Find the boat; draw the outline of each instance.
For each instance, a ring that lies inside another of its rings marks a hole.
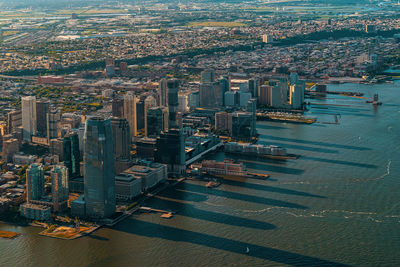
[[[206,186],[208,188],[214,188],[219,186],[221,184],[219,182],[211,181],[207,183]]]
[[[169,213],[165,213],[160,216],[162,218],[169,219],[173,217],[173,213],[171,212],[167,212]]]
[[[246,254],[249,254],[250,251],[248,246],[246,249]]]

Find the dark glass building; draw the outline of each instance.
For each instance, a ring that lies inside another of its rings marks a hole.
[[[158,137],[156,142],[155,161],[164,164],[168,164],[168,172],[176,174],[182,174],[185,170],[185,150],[184,137],[181,129],[169,129],[169,132],[163,133]]]
[[[63,137],[63,154],[64,164],[67,168],[68,170],[68,174],[69,178],[74,178],[80,176],[80,163],[81,159],[79,145],[79,138],[77,133],[70,133]]]
[[[84,167],[85,171],[84,180],[85,210],[85,216],[92,218],[106,218],[111,216],[115,211],[115,175],[113,134],[110,119],[106,119],[99,117],[89,117],[86,122],[84,137]]]
[[[47,114],[49,111],[49,101],[47,100],[41,100],[36,102],[36,114],[37,126],[37,130],[36,134],[41,137],[45,137],[47,134]]]

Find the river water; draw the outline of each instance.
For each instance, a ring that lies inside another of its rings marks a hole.
[[[170,220],[160,218],[158,214],[136,214],[112,228],[102,228],[90,236],[72,241],[67,241],[38,236],[39,228],[13,226],[0,224],[0,229],[19,232],[23,235],[13,240],[0,239],[0,266],[103,266],[126,265],[149,266],[161,265],[170,266],[217,266],[226,265],[249,266],[274,265],[315,266],[351,265],[362,266],[400,266],[400,258],[400,82],[393,84],[369,85],[348,84],[328,86],[328,90],[349,91],[361,91],[369,98],[378,93],[383,105],[375,108],[362,99],[330,95],[325,99],[311,99],[312,105],[309,116],[318,116],[318,123],[312,125],[266,122],[259,122],[260,143],[280,145],[287,148],[289,153],[301,154],[300,159],[283,162],[268,160],[258,160],[234,157],[244,162],[248,169],[270,174],[271,178],[267,180],[228,181],[216,189],[207,189],[202,182],[188,181],[163,193],[145,204],[154,208],[170,209],[178,213]],[[221,152],[210,157],[222,160],[225,155]],[[334,122],[333,114],[338,114],[339,124],[328,124]],[[247,247],[251,251],[246,254]]]

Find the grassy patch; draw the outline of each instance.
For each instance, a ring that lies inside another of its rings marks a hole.
[[[9,239],[17,237],[17,236],[21,234],[13,232],[7,231],[0,231],[0,238],[7,238]]]

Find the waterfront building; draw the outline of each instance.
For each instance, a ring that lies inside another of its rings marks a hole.
[[[305,82],[304,81],[302,82],[298,82],[295,84],[290,85],[290,101],[289,103],[293,109],[302,109],[304,101]]]
[[[21,216],[34,220],[45,221],[49,220],[51,215],[51,209],[49,206],[41,205],[30,203],[25,203],[21,205],[20,206],[20,212]]]
[[[185,160],[185,150],[184,137],[181,129],[172,129],[170,128],[168,132],[161,134],[157,139],[156,145],[155,160],[157,162],[165,164],[168,164],[168,172],[173,173],[176,175],[182,174],[186,171]]]
[[[24,140],[29,142],[31,141],[31,137],[36,134],[37,123],[36,116],[37,115],[36,110],[36,100],[35,96],[24,96],[26,97],[21,97],[22,116],[23,138]]]
[[[39,200],[43,197],[44,191],[44,175],[43,164],[33,163],[27,168],[26,173],[26,184],[27,198],[27,202],[30,202],[32,200]]]
[[[69,189],[68,180],[69,182],[68,174],[68,170],[65,166],[61,165],[58,165],[54,166],[50,173],[52,185],[52,193],[53,211],[56,212],[61,211],[67,208],[67,203],[69,195]]]
[[[122,173],[115,176],[115,192],[116,200],[121,201],[126,201],[131,200],[136,197],[140,195],[142,192],[142,179],[131,174]]]
[[[154,162],[145,162],[145,164],[137,164],[132,166],[124,171],[123,174],[132,175],[137,179],[141,179],[141,191],[144,192],[167,180],[168,176],[167,165]]]
[[[126,118],[129,124],[131,138],[137,136],[137,116],[136,107],[137,99],[133,92],[128,92],[124,97],[124,111],[123,113],[125,120]]]
[[[249,140],[253,137],[255,136],[255,132],[253,120],[253,114],[249,112],[234,112],[232,115],[232,129],[231,136],[236,139],[243,140]]]
[[[110,119],[105,119],[98,117],[90,117],[86,120],[84,139],[84,184],[85,206],[85,215],[91,218],[106,218],[112,215],[115,211],[115,182],[114,149],[112,128]]]

